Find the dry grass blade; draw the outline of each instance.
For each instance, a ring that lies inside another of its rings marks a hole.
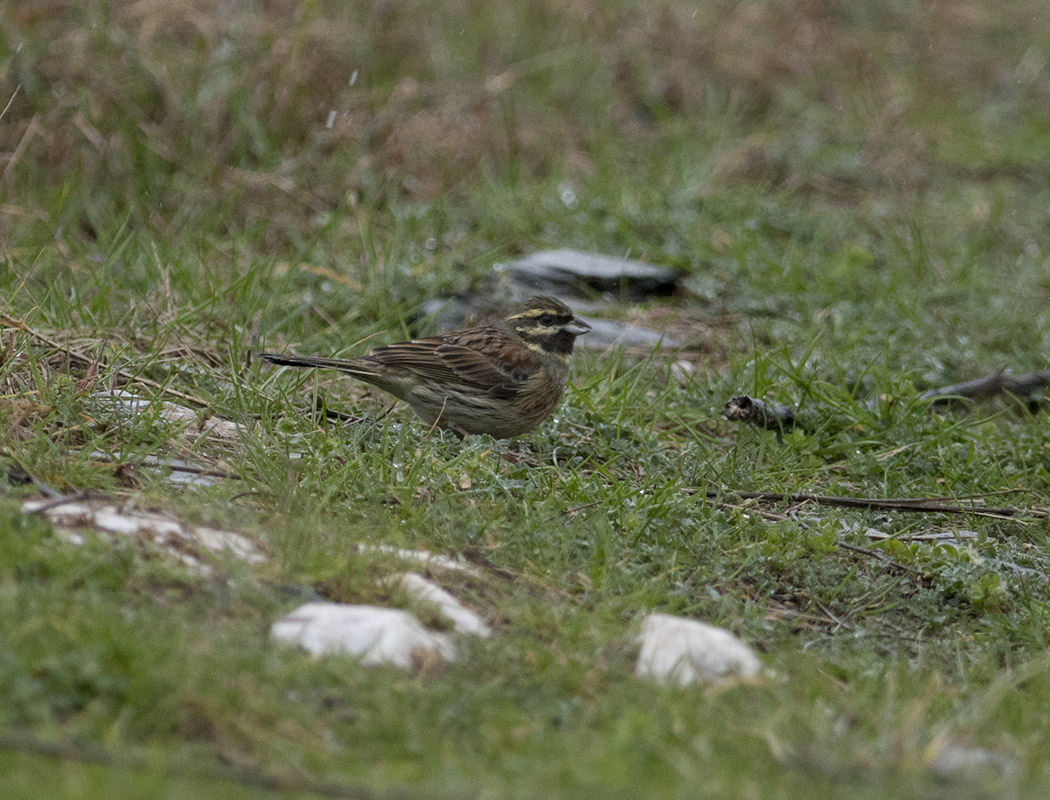
[[[33,340],[49,347],[65,356],[72,362],[83,365],[86,369],[96,370],[101,366],[107,366],[101,356],[87,354],[71,347],[34,329],[23,321],[5,314],[0,314],[0,321],[5,327],[23,332]],[[138,384],[155,389],[162,394],[174,397],[205,409],[211,405],[202,398],[176,389],[120,368],[114,368],[113,373],[130,384]]]

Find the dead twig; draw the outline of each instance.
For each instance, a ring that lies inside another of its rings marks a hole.
[[[974,380],[928,390],[919,395],[919,400],[932,400],[937,404],[948,403],[957,399],[981,400],[1004,394],[1019,396],[1030,395],[1039,389],[1050,384],[1050,370],[1043,370],[1015,375],[1007,369],[1000,369],[990,375]]]
[[[1008,395],[1035,400],[1032,396],[1040,389],[1050,384],[1050,369],[1015,375],[1007,369],[1001,369],[983,378],[928,390],[918,396],[919,401],[932,401],[932,405],[945,405],[962,400],[974,401],[985,400],[1001,395]],[[726,404],[723,417],[732,422],[738,422],[777,432],[778,440],[796,426],[808,432],[812,428],[800,421],[798,410],[790,405],[766,401],[745,395],[732,397]],[[869,409],[874,407],[874,401],[869,404]]]
[[[178,460],[164,458],[152,455],[146,455],[137,460],[124,460],[118,457],[112,457],[102,452],[93,452],[89,455],[93,461],[116,465],[120,468],[127,467],[140,467],[169,469],[173,472],[232,480],[243,480],[241,475],[233,471],[193,464]]]
[[[876,550],[866,549],[839,540],[835,543],[839,548],[879,558],[887,566],[922,576],[924,574],[919,570],[896,561],[886,554]],[[785,515],[766,512],[759,509],[754,509],[757,514],[770,521],[779,522],[789,520],[796,522],[803,529],[809,529],[809,525],[802,521],[794,520],[790,517]],[[721,508],[731,508],[739,510],[745,510],[741,506],[718,501],[717,505]],[[757,499],[753,497],[749,498],[744,496],[754,493],[739,493],[739,496],[745,499]],[[707,497],[711,498],[713,494],[709,492]],[[827,610],[822,608],[825,613],[831,615]],[[844,624],[836,619],[839,624]]]
[[[999,518],[1008,518],[1021,516],[1050,517],[1050,509],[1039,507],[1028,508],[1012,507],[991,507],[978,504],[964,505],[948,502],[951,498],[936,497],[926,498],[872,498],[841,496],[830,496],[800,493],[725,491],[706,490],[705,495],[707,499],[718,502],[727,494],[741,499],[794,504],[810,503],[818,505],[911,513],[938,513],[962,515],[967,514]]]
[[[46,512],[67,504],[73,504],[98,499],[106,499],[106,496],[87,492],[80,492],[73,495],[59,497],[51,500],[33,509],[30,513],[43,516],[46,516]]]
[[[796,411],[793,407],[779,403],[766,403],[761,400],[747,396],[735,396],[726,403],[724,416],[728,421],[739,422],[754,425],[763,429],[776,431],[779,440],[784,432],[789,432],[799,423],[796,417]],[[805,426],[800,425],[804,431]]]
[[[920,570],[901,563],[891,558],[884,553],[878,551],[849,544],[838,540],[835,545],[842,549],[876,558],[882,562],[885,566],[918,575],[923,577],[924,573]]]

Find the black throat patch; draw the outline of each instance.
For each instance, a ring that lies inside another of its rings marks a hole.
[[[546,331],[525,330],[519,330],[519,335],[527,344],[536,345],[548,353],[567,356],[572,354],[574,346],[575,336],[566,330]]]

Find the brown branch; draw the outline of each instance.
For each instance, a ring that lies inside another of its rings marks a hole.
[[[921,575],[921,571],[909,566],[898,562],[887,555],[879,551],[863,548],[839,540],[835,543],[840,548],[879,558],[887,566]],[[715,504],[720,508],[726,508],[751,513],[756,512],[765,519],[777,522],[789,520],[795,523],[803,529],[809,529],[808,525],[803,521],[796,520],[789,516],[757,509],[747,509],[747,507],[718,500]],[[822,609],[827,614],[827,609]],[[712,492],[707,495],[711,497]],[[749,493],[739,493],[744,495]]]
[[[93,462],[116,464],[118,468],[139,467],[169,469],[174,473],[176,472],[222,479],[243,480],[242,476],[236,472],[192,464],[173,459],[168,459],[148,454],[137,460],[123,460],[109,456],[100,452],[91,452],[90,457]]]
[[[970,514],[989,517],[1004,518],[1023,516],[1050,517],[1050,508],[993,507],[984,506],[975,503],[967,506],[947,502],[950,498],[939,497],[921,498],[871,498],[840,496],[829,496],[801,493],[781,493],[769,492],[719,491],[709,490],[704,493],[707,499],[718,501],[726,494],[740,498],[768,502],[780,502],[796,504],[809,503],[827,506],[916,513]]]
[[[982,378],[928,390],[918,396],[918,400],[929,400],[934,405],[942,405],[961,400],[979,401],[1005,394],[1020,397],[1030,396],[1040,389],[1050,384],[1050,370],[1042,370],[1016,375],[1004,368]],[[729,421],[749,424],[763,429],[777,431],[778,438],[795,427],[808,431],[812,428],[802,423],[795,408],[786,404],[767,402],[745,395],[732,397],[727,403],[723,416]]]
[[[1050,383],[1050,370],[1043,370],[1015,375],[1007,369],[1001,369],[989,375],[979,379],[928,390],[919,395],[920,400],[933,400],[937,403],[946,403],[956,399],[983,400],[1002,394],[1021,396],[1030,395]]]

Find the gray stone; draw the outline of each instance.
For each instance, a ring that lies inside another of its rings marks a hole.
[[[658,266],[639,261],[567,249],[559,249],[534,253],[504,266],[516,284],[533,294],[547,292],[570,292],[584,293],[588,290],[624,295],[633,298],[642,298],[654,295],[668,295],[673,292],[681,273],[673,268]]]

